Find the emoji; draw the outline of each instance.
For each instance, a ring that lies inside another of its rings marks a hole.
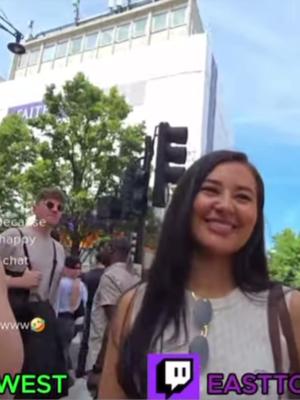
[[[44,331],[45,327],[45,323],[44,319],[40,318],[41,317],[37,317],[33,319],[32,320],[30,324],[31,326],[31,330],[35,332],[39,333],[43,331]]]

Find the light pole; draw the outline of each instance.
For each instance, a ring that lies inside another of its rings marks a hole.
[[[9,42],[7,46],[9,50],[13,53],[17,55],[21,55],[25,53],[26,51],[24,46],[20,43],[23,38],[24,38],[23,34],[19,31],[6,19],[2,16],[0,14],[0,28],[12,35],[15,39],[15,42]]]

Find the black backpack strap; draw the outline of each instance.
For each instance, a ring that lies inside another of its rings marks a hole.
[[[27,265],[29,270],[32,270],[32,267],[29,255],[27,246],[24,240],[23,242],[23,250],[25,255],[27,259]],[[24,238],[24,235],[21,229],[17,228],[16,228],[19,232],[22,239]]]
[[[53,280],[55,273],[55,272],[57,265],[57,255],[56,246],[54,240],[52,240],[53,248],[53,263],[51,272],[50,276],[49,285],[48,290],[49,288],[49,295],[50,293],[50,292]]]

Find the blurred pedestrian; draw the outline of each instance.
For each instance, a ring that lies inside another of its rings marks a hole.
[[[111,265],[107,268],[102,276],[94,298],[91,315],[90,333],[87,370],[92,370],[97,360],[99,366],[99,353],[102,348],[102,354],[104,357],[103,344],[108,325],[114,314],[117,303],[121,295],[140,281],[138,276],[132,273],[132,266],[127,264],[130,257],[131,244],[126,238],[112,240],[110,244],[111,253],[110,258]],[[97,373],[100,374],[99,368],[97,368]],[[102,362],[100,359],[100,366]]]
[[[79,257],[73,256],[67,256],[65,263],[65,267],[63,272],[63,276],[59,284],[58,295],[56,310],[58,316],[59,330],[64,351],[65,358],[68,367],[70,379],[70,384],[73,383],[74,373],[70,353],[70,346],[75,334],[75,327],[76,313],[82,304],[84,309],[87,301],[87,290],[80,278],[82,266]]]
[[[86,373],[86,362],[88,351],[88,346],[90,327],[90,320],[92,307],[94,296],[99,285],[100,280],[105,268],[110,264],[110,250],[107,246],[103,246],[96,255],[96,263],[91,270],[87,272],[82,275],[82,280],[86,286],[88,291],[88,298],[86,307],[86,311],[84,323],[84,328],[78,356],[78,363],[76,373],[77,378],[84,376]]]
[[[21,330],[24,344],[24,361],[22,373],[48,374],[53,373],[67,373],[63,355],[57,334],[57,320],[54,309],[57,297],[57,290],[64,265],[65,255],[62,245],[51,237],[51,233],[59,223],[63,212],[66,198],[59,188],[44,188],[37,194],[33,208],[35,219],[34,223],[29,226],[8,229],[0,235],[0,258],[5,268],[7,279],[9,300],[17,321],[29,323],[33,319],[37,317],[44,320],[46,328],[37,334],[30,330]],[[67,385],[63,385],[62,393],[57,393],[55,387],[49,395],[53,398],[59,398],[67,394]],[[15,398],[26,398],[28,394],[18,393]]]

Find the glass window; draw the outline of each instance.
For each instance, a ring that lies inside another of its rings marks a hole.
[[[130,24],[126,24],[126,25],[119,26],[117,29],[117,36],[116,41],[119,42],[125,41],[129,39],[130,28]]]
[[[26,53],[24,54],[19,56],[18,59],[18,68],[22,68],[26,67],[28,58],[28,53]]]
[[[34,49],[30,51],[29,55],[29,59],[28,66],[32,66],[37,64],[38,62],[39,53],[39,49]]]
[[[171,15],[171,27],[176,27],[182,25],[186,24],[185,23],[186,7],[185,7],[174,10],[172,10]]]
[[[100,43],[102,47],[103,46],[109,45],[113,43],[113,28],[105,30],[103,30],[101,35],[101,39]]]
[[[88,35],[85,37],[84,46],[84,50],[91,50],[95,48],[96,48],[97,43],[98,31],[97,33],[93,33]]]
[[[69,51],[69,55],[72,55],[80,53],[81,49],[82,37],[78,37],[80,38],[76,38],[72,39],[70,44]]]
[[[53,60],[54,56],[54,52],[55,48],[54,45],[49,45],[51,46],[46,46],[43,51],[42,60],[42,62],[47,62]]]
[[[133,37],[136,38],[145,35],[146,33],[147,18],[145,18],[138,20],[134,21],[133,26]]]
[[[67,41],[63,42],[57,44],[55,57],[57,58],[61,58],[66,56],[67,48]]]
[[[163,30],[167,28],[167,13],[165,12],[163,13],[157,14],[153,16],[152,23],[152,32],[157,32],[155,31]]]

